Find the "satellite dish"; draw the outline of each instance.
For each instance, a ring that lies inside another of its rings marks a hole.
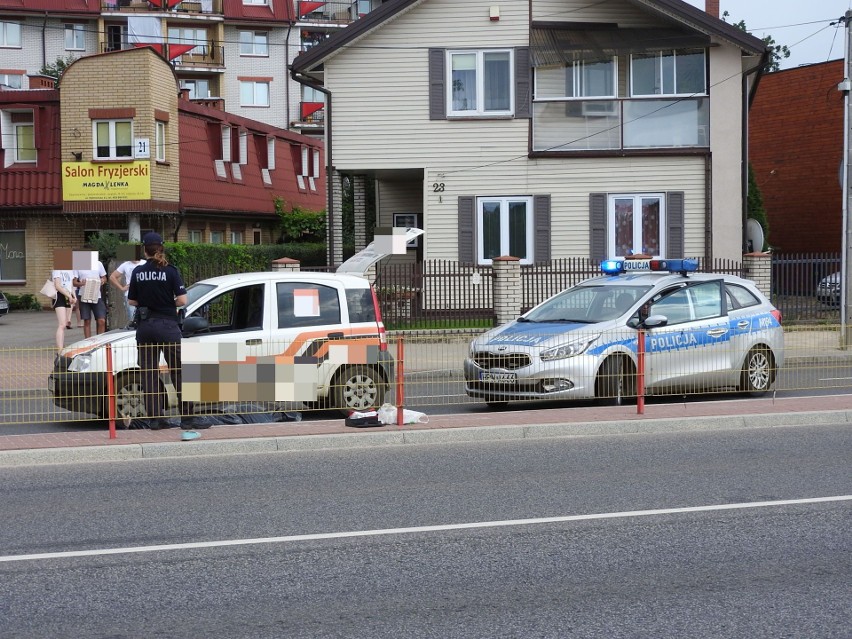
[[[764,244],[764,235],[762,227],[756,219],[748,218],[746,225],[746,230],[747,252],[762,252]]]

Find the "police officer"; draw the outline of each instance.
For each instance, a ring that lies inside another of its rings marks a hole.
[[[136,337],[139,365],[142,370],[142,383],[147,414],[150,419],[148,426],[155,430],[169,427],[163,418],[164,394],[160,393],[158,381],[160,354],[164,356],[179,398],[181,397],[181,356],[180,352],[181,332],[178,309],[187,303],[187,291],[179,271],[166,260],[161,236],[151,231],[142,238],[146,262],[135,268],[131,276],[128,293],[128,303],[136,308],[135,318],[137,322]],[[187,429],[181,437],[186,440],[200,438],[199,433]],[[181,402],[181,414],[186,416],[190,414],[187,406]]]

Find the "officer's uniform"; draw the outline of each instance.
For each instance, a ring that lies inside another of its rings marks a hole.
[[[132,274],[129,285],[128,299],[137,301],[137,311],[135,315],[137,322],[136,337],[139,365],[142,370],[146,411],[149,417],[155,419],[163,415],[164,395],[159,392],[159,360],[162,353],[170,370],[171,378],[180,398],[181,394],[181,357],[180,353],[181,329],[174,298],[187,293],[184,283],[178,270],[170,264],[161,268],[154,259],[148,259],[145,264],[136,267]],[[181,414],[187,414],[185,407],[181,403]],[[147,309],[147,316],[143,318],[142,308]]]

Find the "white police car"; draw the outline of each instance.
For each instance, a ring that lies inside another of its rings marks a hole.
[[[624,259],[603,261],[603,276],[589,279],[546,300],[516,320],[482,334],[472,341],[464,366],[467,394],[496,407],[510,401],[579,398],[601,398],[619,404],[636,393],[639,329],[645,329],[644,387],[646,394],[688,393],[719,389],[732,389],[758,394],[768,391],[785,356],[780,313],[750,281],[731,275],[697,273],[698,260]]]

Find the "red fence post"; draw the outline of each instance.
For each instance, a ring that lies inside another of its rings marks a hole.
[[[645,402],[644,392],[645,360],[645,331],[640,328],[637,332],[637,414],[644,414]]]
[[[404,423],[404,343],[403,336],[399,335],[397,342],[397,386],[396,390],[397,402],[397,425],[401,427]]]
[[[111,344],[106,344],[106,364],[107,394],[108,409],[109,429],[109,439],[116,439],[116,407],[115,384],[113,374],[113,356]]]

